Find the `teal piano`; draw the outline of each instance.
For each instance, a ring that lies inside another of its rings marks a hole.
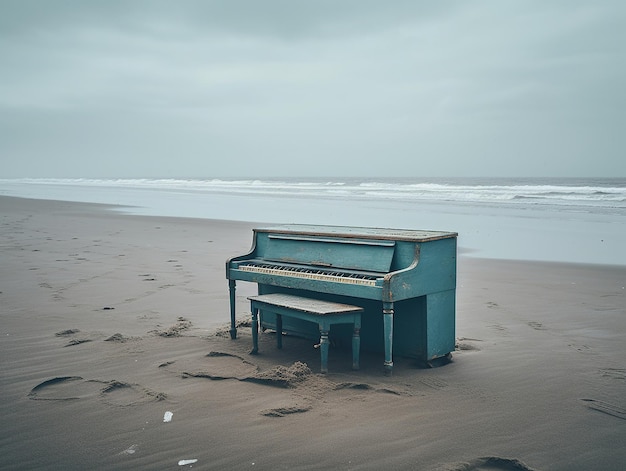
[[[446,363],[455,347],[455,309],[457,233],[434,231],[303,225],[282,225],[254,229],[252,247],[248,253],[229,259],[225,264],[230,293],[231,339],[237,336],[235,304],[236,281],[257,283],[259,294],[283,293],[350,304],[362,307],[361,349],[383,353],[385,371],[391,374],[394,356],[414,358],[427,365]],[[281,326],[284,333],[319,339],[319,332],[314,325],[295,319],[290,319]],[[263,329],[276,329],[276,318],[271,312],[260,312],[260,322]],[[351,336],[349,331],[343,332],[339,329],[333,333],[341,344],[342,336]]]

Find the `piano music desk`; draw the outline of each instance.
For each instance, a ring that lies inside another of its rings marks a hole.
[[[258,316],[260,308],[276,314],[277,347],[282,349],[282,317],[287,316],[318,324],[320,333],[321,373],[328,373],[328,358],[329,342],[328,335],[332,324],[353,324],[354,328],[352,340],[353,369],[359,369],[361,314],[364,308],[351,305],[278,293],[248,297],[251,303],[253,348],[251,354],[258,354]]]

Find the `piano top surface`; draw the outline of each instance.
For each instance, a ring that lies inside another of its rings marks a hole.
[[[254,232],[263,232],[278,234],[297,234],[301,235],[365,239],[394,240],[421,242],[457,237],[458,233],[452,232],[421,230],[394,229],[338,226],[289,224],[255,228]]]

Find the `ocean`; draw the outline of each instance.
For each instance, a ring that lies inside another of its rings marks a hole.
[[[0,195],[45,199],[100,203],[116,206],[116,210],[134,214],[247,221],[263,224],[294,223],[454,231],[459,234],[459,251],[468,256],[492,258],[626,265],[626,178],[555,179],[551,178],[360,178],[167,179],[0,179]]]

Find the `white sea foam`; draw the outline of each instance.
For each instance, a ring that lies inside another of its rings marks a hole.
[[[311,197],[325,199],[342,199],[415,202],[447,202],[525,206],[550,206],[610,209],[626,209],[626,179],[560,180],[527,179],[522,183],[518,180],[496,179],[489,180],[465,179],[453,179],[437,181],[414,181],[407,179],[359,180],[355,179],[337,180],[312,180],[206,179],[49,179],[0,179],[0,191],[22,187],[40,188],[65,187],[68,192],[82,188],[111,188],[166,191],[182,193],[248,195],[261,196],[287,196],[295,198]]]

